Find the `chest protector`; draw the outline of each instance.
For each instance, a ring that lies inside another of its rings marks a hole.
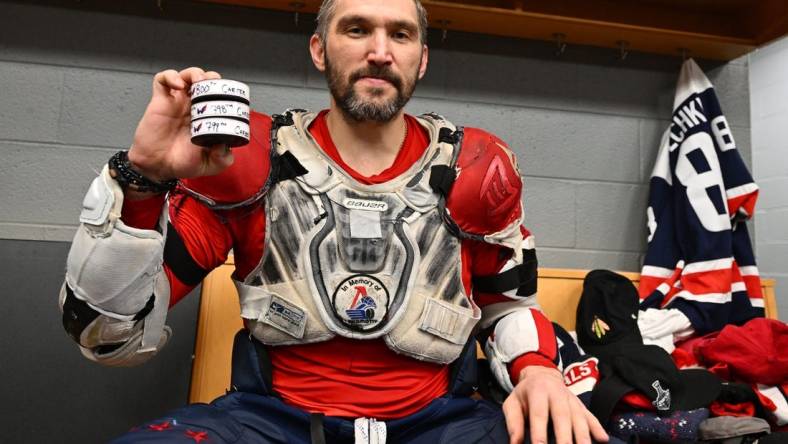
[[[303,112],[288,112],[271,130],[272,165],[278,165],[279,180],[272,185],[265,196],[266,224],[264,253],[260,263],[243,282],[235,281],[240,295],[242,317],[255,322],[248,323],[253,335],[267,345],[305,344],[328,340],[336,335],[362,340],[382,337],[391,350],[418,359],[438,363],[450,363],[458,357],[481,316],[481,311],[466,294],[462,281],[460,238],[451,233],[451,224],[447,224],[444,198],[430,186],[431,177],[442,171],[454,171],[460,143],[455,126],[436,116],[423,116],[418,119],[429,133],[431,142],[424,154],[407,172],[388,182],[371,185],[358,183],[322,151],[307,129],[315,114]]]

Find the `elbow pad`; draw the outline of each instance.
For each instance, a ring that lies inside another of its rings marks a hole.
[[[555,353],[555,336],[551,324],[538,309],[531,308],[514,312],[507,315],[499,320],[492,335],[488,338],[484,349],[492,372],[500,386],[508,393],[512,391],[514,387],[511,381],[508,366],[512,361],[524,354],[531,352],[538,352],[544,355]],[[545,346],[553,350],[544,350]]]
[[[136,365],[148,359],[165,344],[170,335],[170,330],[164,324],[169,303],[169,283],[163,268],[163,256],[167,209],[166,204],[159,221],[159,231],[138,229],[125,225],[120,219],[123,202],[123,192],[106,167],[92,183],[84,200],[78,228],[68,256],[65,283],[61,290],[60,301],[64,326],[88,358],[107,365],[118,366]]]

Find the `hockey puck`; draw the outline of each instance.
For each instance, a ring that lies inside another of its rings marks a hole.
[[[207,147],[221,144],[225,144],[231,147],[238,147],[249,143],[250,131],[248,121],[239,118],[221,117],[207,117],[191,122],[191,128],[192,142],[196,145]]]

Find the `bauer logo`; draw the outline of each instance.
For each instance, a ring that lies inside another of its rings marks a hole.
[[[369,211],[377,211],[382,212],[388,210],[388,205],[385,201],[369,200],[358,199],[350,198],[346,198],[343,202],[343,206],[348,209],[364,210]]]

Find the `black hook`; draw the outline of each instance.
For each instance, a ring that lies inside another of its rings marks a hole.
[[[565,43],[566,35],[562,33],[554,33],[552,36],[556,44],[556,50],[555,55],[558,56],[562,55],[565,52],[567,44]]]

